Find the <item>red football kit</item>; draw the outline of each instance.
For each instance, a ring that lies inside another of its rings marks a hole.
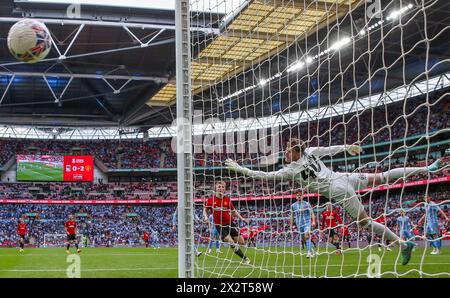
[[[214,221],[214,225],[226,226],[230,224],[232,219],[231,214],[233,210],[235,210],[234,206],[230,198],[225,196],[221,199],[215,196],[207,200],[205,207],[212,208]]]
[[[381,216],[375,219],[375,221],[379,223],[384,225],[385,223],[385,217],[383,216]]]
[[[338,223],[342,225],[342,221],[337,211],[333,210],[334,211],[324,211],[322,214],[322,227],[329,228],[334,228],[336,227]]]
[[[342,230],[342,235],[343,237],[350,236],[348,228],[348,226],[344,226]]]
[[[27,224],[25,223],[19,223],[17,228],[17,232],[19,236],[25,236],[27,233]]]
[[[76,233],[76,221],[72,220],[73,221],[68,220],[70,221],[66,221],[65,226],[66,229],[68,234],[71,235],[75,235]]]

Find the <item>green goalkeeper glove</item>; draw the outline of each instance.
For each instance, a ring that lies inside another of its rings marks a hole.
[[[362,148],[358,145],[347,145],[347,148],[346,149],[349,154],[353,156],[360,154],[362,152]]]
[[[244,175],[248,174],[248,173],[250,170],[246,168],[239,165],[238,163],[231,159],[226,159],[225,162],[226,167],[231,171],[232,171],[243,174]]]

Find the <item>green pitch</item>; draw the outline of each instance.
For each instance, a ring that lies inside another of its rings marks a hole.
[[[59,168],[50,167],[40,162],[33,162],[31,163],[22,163],[18,164],[17,171],[17,180],[20,181],[63,181],[63,170],[61,167]]]
[[[252,260],[252,266],[240,264],[240,259],[232,253],[230,249],[222,248],[223,254],[202,255],[196,259],[196,275],[206,277],[230,276],[239,277],[298,277],[302,276],[329,277],[350,276],[367,274],[369,263],[367,259],[369,250],[355,251],[349,251],[340,256],[336,255],[330,250],[328,255],[323,248],[323,254],[313,259],[307,259],[301,255],[299,249],[286,248],[284,254],[282,247],[261,250],[247,249],[247,254]],[[106,277],[177,277],[177,248],[164,248],[159,250],[140,248],[85,248],[80,255],[81,278]],[[67,268],[70,264],[64,248],[43,248],[27,249],[21,254],[17,249],[3,248],[0,252],[0,277],[66,277]],[[419,248],[415,251],[409,265],[403,266],[399,263],[400,259],[396,248],[391,252],[373,249],[372,253],[380,257],[382,277],[394,277],[393,271],[404,277],[419,277],[419,270],[431,274],[439,274],[438,277],[450,277],[450,248],[444,248],[441,255],[429,255],[429,248],[424,255],[424,250]]]

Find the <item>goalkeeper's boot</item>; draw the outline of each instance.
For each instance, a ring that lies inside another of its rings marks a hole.
[[[218,254],[222,254],[222,251],[219,249],[217,249],[216,252]]]
[[[443,164],[442,160],[439,159],[437,160],[427,167],[428,171],[432,173],[438,172],[443,166]]]
[[[67,249],[66,252],[69,256],[70,252],[69,249],[68,251]]]
[[[207,254],[211,254],[212,250],[210,249],[208,249],[206,253]]]
[[[77,253],[80,254],[81,253],[81,249],[77,249]]]
[[[203,253],[199,251],[198,251],[195,253],[197,257],[201,256]]]
[[[247,257],[246,256],[243,260],[243,263],[246,265],[250,265],[251,263],[250,259]]]
[[[412,251],[416,245],[416,244],[412,243],[414,242],[408,241],[407,243],[406,241],[406,246],[402,249],[401,253],[402,257],[402,265],[406,265],[409,263],[411,256]]]

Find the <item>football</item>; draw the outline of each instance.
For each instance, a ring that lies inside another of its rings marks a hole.
[[[47,56],[51,49],[51,39],[49,31],[45,24],[35,20],[28,19],[24,19],[13,25],[9,31],[7,39],[8,48],[12,55],[19,61],[30,63],[35,63],[41,61]]]

